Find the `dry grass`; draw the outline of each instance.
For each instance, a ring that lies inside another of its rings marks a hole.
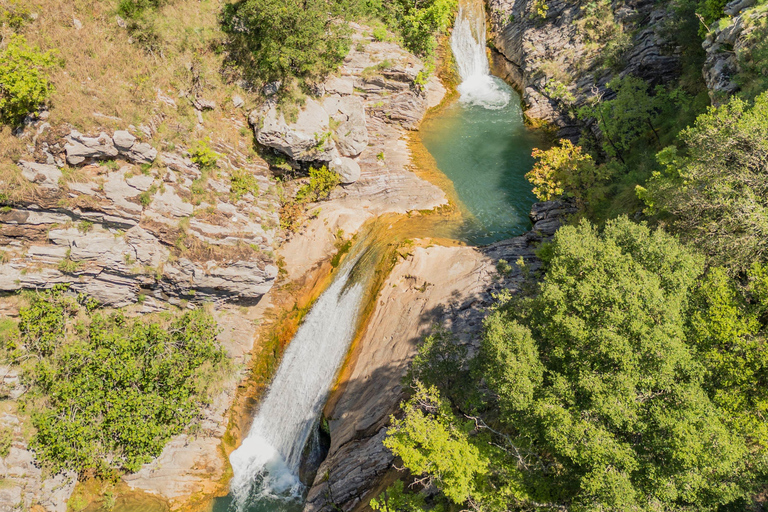
[[[57,49],[64,65],[53,70],[51,77],[56,89],[51,99],[51,124],[55,127],[68,124],[85,133],[152,124],[157,131],[152,142],[157,148],[187,147],[193,142],[208,136],[236,147],[248,147],[248,143],[237,130],[245,120],[244,111],[234,108],[230,99],[235,94],[242,96],[250,106],[255,104],[255,98],[235,85],[227,83],[221,73],[222,56],[214,50],[222,35],[217,25],[217,16],[223,4],[221,0],[171,0],[155,17],[155,29],[161,40],[160,50],[150,54],[137,44],[132,44],[127,30],[119,27],[116,20],[117,0],[25,0],[25,6],[38,17],[21,30],[29,42],[45,49]],[[195,111],[187,96],[195,82],[200,97],[215,101],[219,108],[203,113],[204,123],[200,127]],[[5,130],[0,136],[1,152],[12,137]],[[176,107],[167,104],[159,99],[160,94],[175,101]],[[0,161],[16,160],[0,153]],[[75,19],[82,23],[82,29],[75,29]]]

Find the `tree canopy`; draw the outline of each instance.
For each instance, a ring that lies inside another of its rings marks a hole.
[[[459,385],[475,387],[475,395],[427,386],[444,380],[417,368],[413,377],[426,376],[428,383],[415,383],[415,395],[404,407],[404,418],[395,420],[386,443],[419,481],[434,482],[448,500],[479,510],[527,509],[532,506],[573,510],[712,510],[749,499],[765,472],[765,401],[766,356],[758,323],[735,289],[723,287],[720,270],[705,274],[703,258],[686,249],[673,236],[622,217],[608,222],[601,231],[586,221],[559,229],[553,242],[540,251],[547,271],[529,295],[504,299],[486,319],[478,357],[464,364],[466,377]],[[445,354],[431,343],[416,364],[423,369],[426,359]],[[735,322],[720,315],[724,307],[741,308]],[[764,275],[756,269],[753,290],[762,290]],[[448,407],[443,396],[456,396]]]
[[[720,107],[711,107],[708,112],[699,116],[694,125],[682,131],[679,136],[681,147],[669,146],[656,155],[664,170],[655,173],[645,188],[639,187],[638,191],[648,207],[649,213],[671,214],[674,229],[685,239],[704,251],[715,264],[722,265],[736,272],[745,272],[754,261],[765,261],[768,256],[768,135],[768,93],[763,93],[750,103],[736,97]]]

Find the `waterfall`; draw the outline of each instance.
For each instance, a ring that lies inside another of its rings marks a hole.
[[[230,488],[234,508],[241,512],[261,503],[262,510],[277,510],[277,506],[263,508],[265,502],[293,499],[300,500],[304,490],[298,476],[303,449],[328,397],[331,386],[355,333],[360,305],[363,299],[364,285],[354,279],[355,265],[360,258],[351,258],[343,266],[329,288],[321,295],[305,318],[287,349],[273,381],[263,401],[247,436],[240,447],[230,455],[233,472]]]
[[[490,109],[499,109],[505,107],[510,100],[510,95],[507,89],[499,84],[499,80],[490,75],[490,68],[486,51],[485,20],[484,3],[479,0],[461,0],[451,38],[451,46],[462,82],[458,87],[462,103],[470,105],[477,105]]]

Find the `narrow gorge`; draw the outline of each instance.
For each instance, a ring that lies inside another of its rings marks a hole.
[[[768,127],[768,4],[763,0],[584,0],[93,0],[0,0],[0,511],[63,512],[400,512],[458,510],[764,510],[768,461],[768,248],[764,237]]]

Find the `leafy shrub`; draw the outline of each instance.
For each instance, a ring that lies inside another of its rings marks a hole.
[[[324,166],[318,169],[310,168],[309,172],[310,178],[310,182],[302,187],[297,191],[296,198],[297,202],[313,202],[327,199],[331,192],[340,182],[340,178],[337,173],[327,169],[328,168]]]
[[[0,458],[4,458],[8,456],[13,442],[13,432],[12,428],[6,427],[2,427],[0,430]]]
[[[377,41],[384,41],[388,40],[388,36],[387,31],[385,27],[381,25],[377,25],[373,30],[373,38]]]
[[[442,492],[435,501],[452,502],[471,510],[527,510],[532,508],[582,510],[700,510],[749,509],[743,505],[763,485],[766,468],[766,381],[768,373],[764,335],[756,322],[768,309],[768,270],[763,266],[750,272],[749,297],[743,297],[721,270],[704,275],[704,261],[669,234],[622,218],[607,222],[602,232],[584,220],[579,226],[563,226],[540,254],[546,271],[543,279],[522,293],[504,295],[485,320],[479,355],[467,362],[445,335],[430,342],[417,358],[415,371],[433,384],[416,383],[414,396],[402,405],[403,417],[394,419],[384,444],[399,457],[421,487],[435,486]],[[461,399],[473,386],[482,399],[476,405]],[[468,371],[469,379],[455,378]]]
[[[8,124],[18,124],[28,114],[46,103],[53,91],[53,86],[47,75],[47,71],[57,63],[56,53],[53,49],[43,53],[38,47],[29,46],[23,36],[13,34],[4,50],[0,50],[0,122]]]
[[[255,196],[258,194],[259,189],[258,182],[252,174],[242,169],[238,169],[233,171],[230,177],[230,183],[231,195],[235,201],[239,200],[243,196],[250,193]]]
[[[396,10],[399,14],[396,23],[401,33],[405,47],[415,54],[424,57],[429,57],[433,55],[437,47],[437,37],[441,34],[450,26],[457,7],[457,0],[427,0],[416,3],[402,0],[396,2]]]
[[[208,170],[215,168],[221,155],[213,150],[210,146],[210,139],[207,139],[196,141],[189,150],[191,160],[199,166],[202,172]]]
[[[20,311],[18,345],[9,347],[23,367],[23,379],[31,388],[32,419],[36,432],[31,444],[39,461],[54,472],[67,468],[82,474],[108,475],[121,470],[133,471],[159,454],[169,438],[185,430],[198,416],[214,376],[222,370],[227,358],[216,340],[217,330],[213,317],[201,310],[191,311],[161,323],[142,318],[128,319],[120,312],[100,311],[92,300],[69,298],[61,286],[54,290],[34,295],[29,306]]]

